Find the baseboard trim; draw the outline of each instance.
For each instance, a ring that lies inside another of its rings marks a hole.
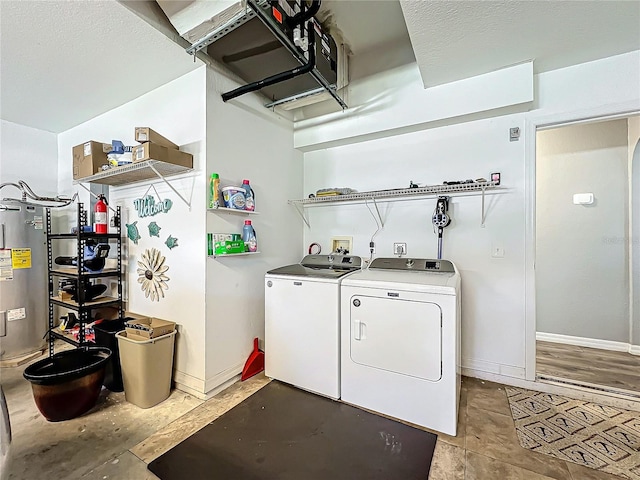
[[[204,383],[204,391],[207,392],[207,395],[212,391],[237,376],[242,372],[244,366],[244,362],[232,366],[218,373],[212,377],[207,379]]]
[[[612,351],[616,351],[630,353],[634,355],[640,355],[640,346],[622,342],[613,341],[557,334],[541,332],[536,332],[536,340],[577,346],[588,347]]]
[[[462,370],[472,372],[483,372],[490,373],[495,375],[512,377],[517,378],[525,378],[525,368],[485,361],[481,360],[468,359],[462,358]],[[474,377],[477,375],[469,375]]]
[[[174,371],[173,378],[176,388],[192,395],[202,400],[206,399],[204,390],[205,384],[203,380],[180,371]]]
[[[176,389],[189,394],[200,400],[206,401],[208,399],[206,395],[184,384],[179,383],[178,381],[174,381],[174,385]]]
[[[553,382],[537,380],[533,381],[481,371],[463,368],[461,373],[465,376],[516,387],[547,393],[562,395],[570,398],[592,402],[640,412],[640,402],[636,398],[611,392],[599,391],[576,385],[561,384]]]

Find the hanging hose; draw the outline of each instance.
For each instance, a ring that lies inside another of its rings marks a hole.
[[[449,197],[443,196],[439,196],[432,217],[432,222],[434,229],[434,233],[437,227],[438,241],[438,249],[437,258],[442,260],[442,252],[443,230],[451,223],[451,219],[448,213],[449,201]]]
[[[54,208],[67,206],[72,203],[77,199],[77,192],[71,198],[58,196],[54,197],[46,197],[35,194],[31,188],[26,182],[20,180],[16,183],[8,182],[0,184],[0,189],[9,186],[17,188],[21,193],[21,199],[4,197],[1,201],[14,201],[22,203]]]

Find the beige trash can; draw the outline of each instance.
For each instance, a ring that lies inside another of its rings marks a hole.
[[[171,385],[174,349],[176,330],[172,332],[155,338],[148,339],[141,336],[128,334],[125,330],[117,333],[117,335],[125,396],[126,400],[142,408],[149,408],[165,400],[169,396]]]

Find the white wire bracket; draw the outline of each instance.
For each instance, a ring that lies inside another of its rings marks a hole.
[[[151,168],[156,174],[174,193],[188,206],[189,210],[191,209],[191,201],[184,198],[173,186],[152,164],[149,164],[149,168]],[[157,190],[156,193],[157,195]]]
[[[307,217],[307,213],[303,205],[297,202],[289,202],[293,204],[297,212],[300,216],[309,229],[310,227],[310,223]]]
[[[93,192],[83,184],[82,183],[78,183],[78,185],[79,185],[83,188],[92,196],[97,199],[99,199],[99,196]],[[107,203],[107,207],[115,214],[117,214],[117,211]]]
[[[481,190],[481,228],[485,228],[486,213],[485,208],[485,194],[486,188],[484,185]]]
[[[368,199],[365,198],[365,205],[369,211],[379,229],[379,230],[383,228],[384,228],[384,223],[381,216],[378,206],[374,197]],[[369,207],[368,200],[370,200],[373,202],[375,210],[375,215],[373,210]],[[377,218],[376,216],[377,213]]]

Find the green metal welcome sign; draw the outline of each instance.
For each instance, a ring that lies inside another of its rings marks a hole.
[[[172,201],[168,199],[161,200],[159,203],[155,203],[155,198],[151,195],[144,196],[146,197],[136,199],[133,201],[135,209],[138,213],[139,217],[153,216],[159,213],[167,213],[170,209],[172,205]]]

